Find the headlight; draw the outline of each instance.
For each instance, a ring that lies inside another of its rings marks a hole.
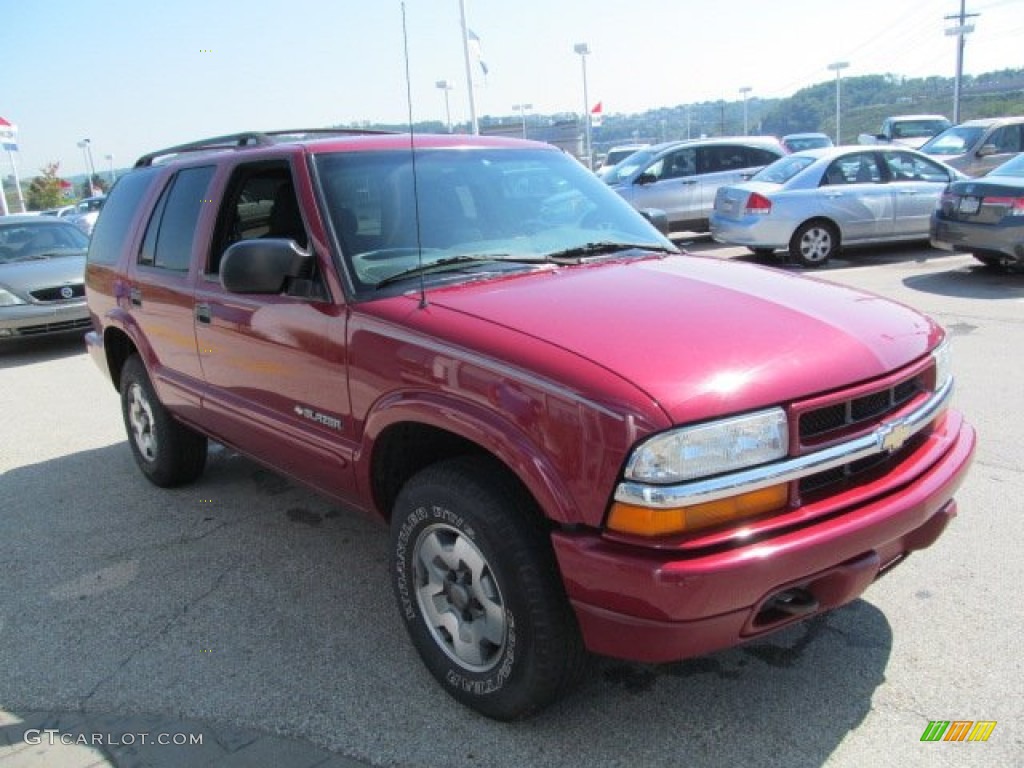
[[[931,353],[935,363],[935,391],[941,389],[952,377],[952,365],[950,345],[948,339],[944,339],[942,343]]]
[[[6,289],[0,288],[0,306],[11,306],[24,304],[27,303],[17,296]]]
[[[788,427],[785,413],[780,407],[691,427],[685,427],[654,436],[639,445],[634,451],[626,467],[625,476],[633,481],[660,484],[674,483],[736,470],[768,462],[786,456],[788,447]]]

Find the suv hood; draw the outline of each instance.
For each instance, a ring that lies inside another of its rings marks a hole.
[[[687,255],[577,266],[510,279],[484,282],[431,292],[430,304],[493,323],[578,355],[630,382],[656,401],[676,423],[782,403],[878,377],[922,357],[936,344],[942,332],[931,320],[900,304],[851,289],[767,268]]]

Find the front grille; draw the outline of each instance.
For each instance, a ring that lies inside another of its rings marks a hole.
[[[890,453],[881,453],[838,467],[804,477],[799,482],[799,492],[805,501],[816,494],[826,490],[830,493],[834,493],[842,489],[842,487],[869,480],[884,474],[892,467],[903,461],[905,457],[919,448],[927,436],[922,434],[912,438],[897,451]]]
[[[17,334],[23,336],[29,336],[38,335],[83,329],[87,329],[91,327],[91,320],[87,317],[79,319],[60,321],[37,325],[22,327],[17,329]]]
[[[801,443],[820,443],[835,437],[840,437],[855,429],[869,427],[884,420],[888,416],[901,408],[918,395],[926,391],[921,375],[916,375],[887,388],[811,410],[800,414],[798,430]]]
[[[68,301],[77,298],[82,298],[85,294],[84,284],[74,284],[65,286],[57,286],[40,289],[30,292],[30,294],[35,301],[46,302]],[[63,296],[62,291],[66,288],[71,288],[71,296]]]

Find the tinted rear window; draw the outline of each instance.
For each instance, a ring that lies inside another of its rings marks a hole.
[[[110,192],[94,228],[87,257],[89,262],[103,264],[117,264],[121,250],[130,238],[132,224],[142,199],[157,176],[157,168],[148,168],[132,172],[117,181]]]

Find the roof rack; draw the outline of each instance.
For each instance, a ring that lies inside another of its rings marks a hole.
[[[151,166],[158,159],[178,154],[211,150],[238,148],[250,146],[265,146],[286,141],[312,137],[356,135],[370,135],[392,133],[391,131],[364,129],[330,128],[286,130],[261,132],[251,131],[219,136],[170,147],[145,154],[137,160],[134,167],[139,168]]]

